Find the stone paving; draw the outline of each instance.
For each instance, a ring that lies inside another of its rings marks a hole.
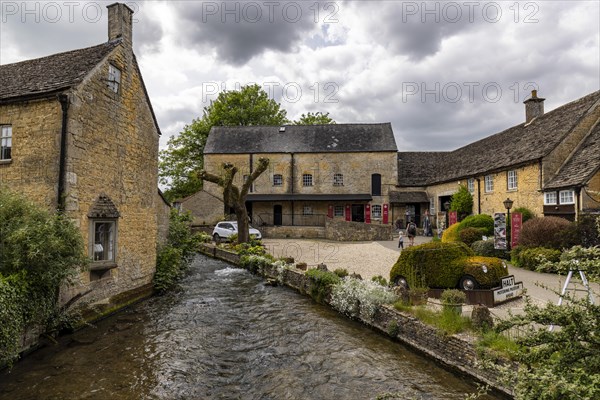
[[[390,241],[366,242],[338,242],[322,240],[294,239],[264,239],[263,242],[270,253],[277,257],[285,256],[292,257],[298,262],[306,262],[309,266],[315,266],[320,263],[325,263],[330,271],[339,268],[345,268],[351,273],[358,273],[365,279],[370,279],[378,274],[389,280],[389,272],[400,254],[400,250],[397,246],[397,239]],[[541,305],[547,302],[557,303],[559,297],[554,291],[560,292],[565,281],[565,276],[550,274],[539,273],[509,266],[509,273],[515,276],[517,282],[522,281],[527,292],[533,302]],[[522,310],[525,303],[523,299],[518,299],[490,309],[496,318],[507,317],[509,310],[513,313],[518,313]],[[596,302],[600,302],[600,285],[593,283],[592,288]],[[569,288],[582,289],[583,287],[579,279],[573,279]],[[415,245],[431,241],[430,237],[416,236]],[[586,292],[573,292],[578,297],[585,296]],[[470,313],[470,307],[464,307],[464,313]],[[409,239],[405,238],[405,249]]]

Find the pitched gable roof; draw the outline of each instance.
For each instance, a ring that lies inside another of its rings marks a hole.
[[[561,168],[557,174],[545,187],[545,189],[559,189],[569,187],[575,187],[584,185],[600,168],[600,122],[598,122],[592,130]]]
[[[46,94],[55,93],[72,87],[80,83],[90,71],[110,53],[122,41],[116,40],[95,46],[56,54],[45,57],[0,66],[0,103],[8,103],[36,97]]]
[[[274,153],[316,153],[339,152],[378,152],[397,151],[395,140],[390,122],[379,124],[346,124],[312,125],[260,126],[216,126],[211,129],[204,150],[205,154]]]
[[[530,163],[547,155],[557,146],[580,121],[590,108],[600,101],[600,90],[575,101],[569,103],[536,118],[529,124],[523,123],[450,152],[423,153],[417,152],[400,152],[398,156],[399,186],[420,186],[450,181],[466,177],[488,173],[519,165]]]

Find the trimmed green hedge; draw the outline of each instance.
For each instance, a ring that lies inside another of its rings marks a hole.
[[[470,275],[474,277],[480,285],[481,288],[491,288],[499,285],[501,277],[508,275],[508,270],[505,263],[501,259],[494,257],[489,257],[473,256],[455,260],[453,263],[452,268],[459,272],[461,276],[464,275]]]
[[[481,228],[483,235],[489,236],[493,235],[494,222],[493,218],[489,215],[485,214],[480,214],[476,215],[472,215],[467,217],[459,223],[458,231],[459,235],[462,230],[469,228]]]
[[[443,232],[441,241],[445,243],[459,242],[460,240],[458,235],[459,223],[457,223],[450,226],[446,229]]]
[[[561,252],[560,250],[544,248],[542,247],[530,248],[526,248],[519,246],[511,251],[512,258],[512,262],[515,266],[533,271],[541,264],[540,259],[544,257],[547,261],[556,262],[560,261]]]
[[[413,246],[403,250],[394,266],[390,272],[390,282],[395,282],[399,276],[405,277],[410,287],[453,287],[457,285],[451,281],[456,278],[455,274],[449,271],[445,271],[452,262],[457,259],[473,255],[472,250],[463,243],[457,242],[453,243],[435,242],[431,242],[417,246]]]

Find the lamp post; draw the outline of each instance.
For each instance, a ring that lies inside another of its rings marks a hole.
[[[506,245],[507,251],[511,251],[511,226],[510,213],[510,209],[512,208],[514,201],[509,198],[507,198],[503,203],[507,211],[506,232],[506,237],[507,243]]]

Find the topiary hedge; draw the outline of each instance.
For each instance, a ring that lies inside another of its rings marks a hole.
[[[479,228],[469,227],[459,231],[459,235],[460,241],[464,243],[470,247],[474,242],[481,240],[485,232],[485,228]]]
[[[519,246],[511,252],[513,265],[522,268],[533,271],[537,269],[539,265],[546,261],[557,262],[560,260],[561,252],[560,250],[544,248],[543,247],[531,248],[527,248]]]
[[[473,256],[455,260],[453,263],[452,268],[460,273],[459,277],[465,275],[470,275],[474,277],[479,284],[481,288],[491,288],[499,285],[501,277],[508,275],[508,270],[506,265],[501,259],[494,257]]]
[[[444,287],[455,276],[444,272],[453,260],[473,255],[472,250],[463,243],[457,242],[453,243],[437,242],[430,242],[417,246],[413,246],[403,250],[390,272],[390,282],[397,282],[397,278],[401,276],[407,279],[409,287]],[[448,287],[453,287],[456,285],[452,285]]]
[[[458,230],[460,223],[457,223],[450,226],[446,229],[444,231],[442,235],[442,242],[446,243],[459,242],[460,240],[458,234]]]
[[[493,218],[489,215],[485,214],[480,214],[476,215],[467,216],[463,221],[462,220],[457,228],[459,232],[463,230],[469,228],[481,228],[483,235],[489,236],[493,235],[494,222]]]

